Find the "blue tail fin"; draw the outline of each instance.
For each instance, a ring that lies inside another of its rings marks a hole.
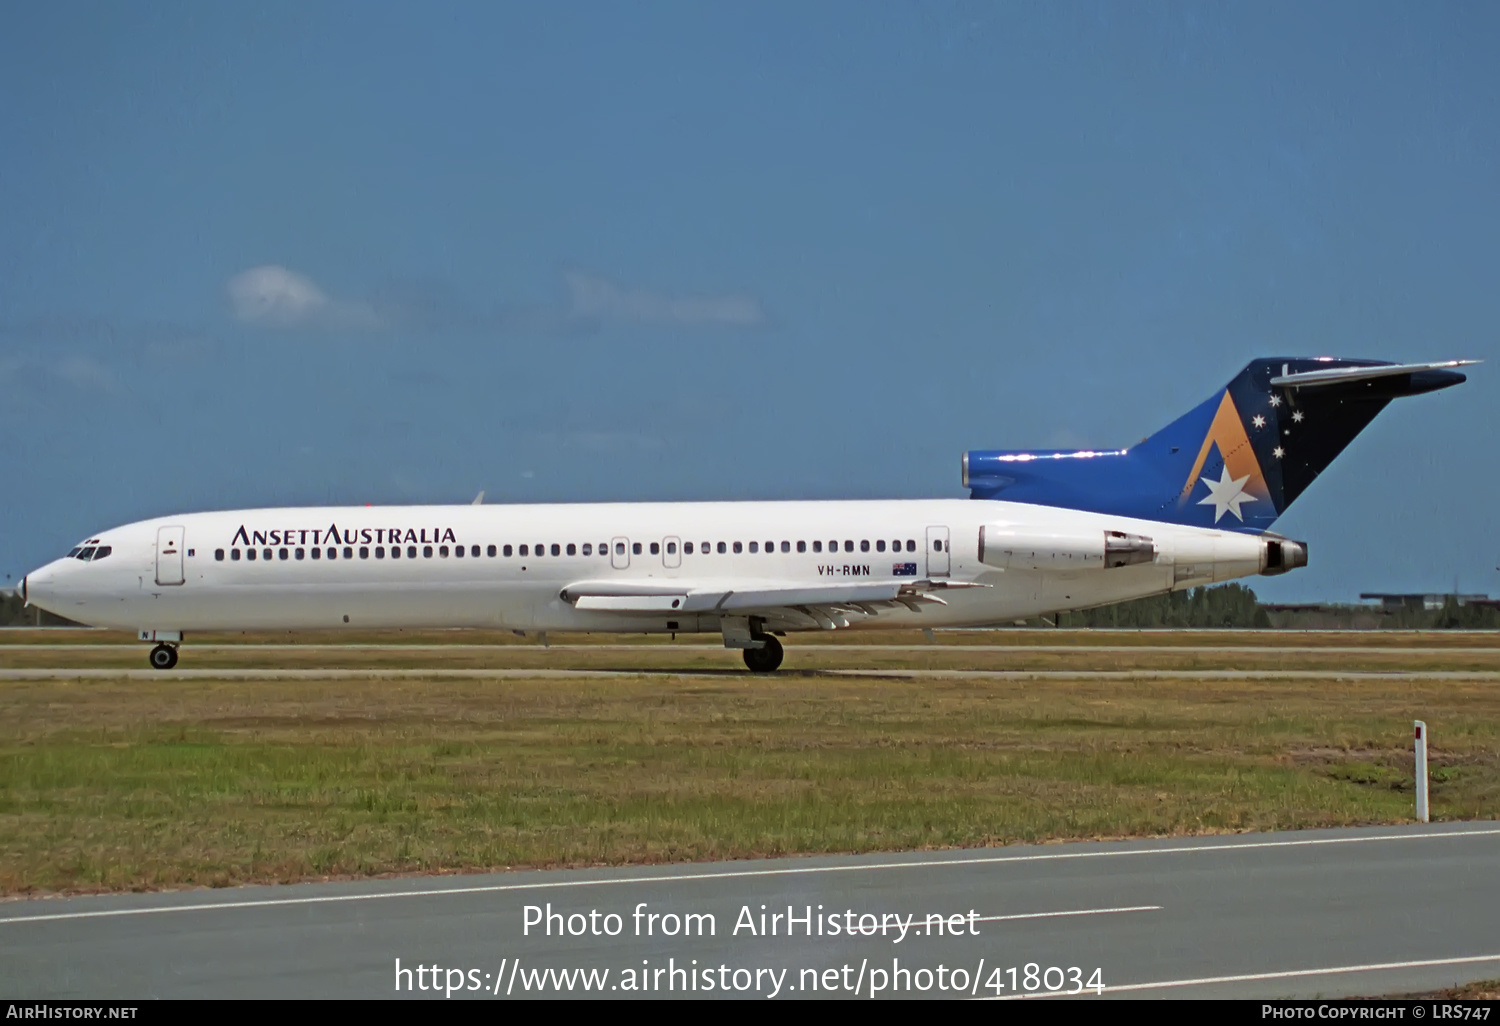
[[[1364,360],[1277,358],[1252,361],[1223,389],[1182,417],[1129,449],[1109,451],[970,451],[964,455],[964,483],[974,499],[996,499],[1109,513],[1137,518],[1253,532],[1265,531],[1391,399],[1450,387],[1467,379],[1452,369],[1470,360],[1433,364],[1395,364]]]

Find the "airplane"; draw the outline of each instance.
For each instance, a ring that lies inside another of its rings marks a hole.
[[[1466,360],[1405,364],[1321,357],[1256,359],[1202,404],[1134,446],[1116,450],[968,451],[961,462],[968,499],[270,508],[184,514],[145,520],[93,534],[60,558],[24,576],[19,590],[25,602],[86,625],[136,630],[158,671],[175,667],[182,638],[194,631],[407,628],[499,628],[521,632],[718,633],[754,673],[778,670],[787,633],[838,629],[984,627],[1246,577],[1281,574],[1308,564],[1308,545],[1270,531],[1276,519],[1391,400],[1459,385]]]

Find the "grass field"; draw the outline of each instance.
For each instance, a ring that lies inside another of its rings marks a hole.
[[[1407,821],[1412,810],[1411,720],[1422,717],[1432,728],[1433,818],[1493,818],[1500,804],[1500,638],[1493,634],[1349,635],[1008,631],[945,633],[930,647],[919,634],[806,636],[788,639],[787,671],[769,679],[736,672],[738,657],[689,638],[620,644],[617,639],[554,638],[551,651],[505,634],[438,632],[350,637],[231,636],[195,638],[184,650],[182,667],[368,668],[353,680],[0,680],[0,893],[133,889],[398,873],[741,857]],[[144,667],[144,648],[108,632],[4,632],[0,639],[0,667]],[[1142,670],[1130,681],[831,676],[830,668]],[[459,666],[650,671],[572,679],[432,680],[382,678],[381,670]],[[1250,670],[1234,681],[1150,678],[1149,670]],[[1423,681],[1401,671],[1472,671],[1474,679]],[[1276,680],[1285,669],[1327,671],[1327,680]],[[1377,679],[1337,679],[1351,668],[1391,674]],[[295,648],[248,648],[294,641]]]

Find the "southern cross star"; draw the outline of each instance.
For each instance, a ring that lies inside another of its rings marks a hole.
[[[1278,459],[1283,458],[1285,454],[1285,451],[1283,447],[1278,446],[1273,449],[1273,456]]]
[[[1231,512],[1243,522],[1243,515],[1239,507],[1246,502],[1256,501],[1255,496],[1245,493],[1244,486],[1249,479],[1249,475],[1232,480],[1226,466],[1222,471],[1220,480],[1216,482],[1205,478],[1200,479],[1209,490],[1209,495],[1197,503],[1201,505],[1213,505],[1215,512],[1214,523],[1218,522],[1226,512]]]
[[[1280,407],[1282,400],[1280,396],[1274,394],[1269,397],[1269,404],[1273,407]]]
[[[1292,418],[1294,422],[1301,423],[1304,419],[1305,416],[1302,410],[1297,410],[1293,412]]]
[[[1253,426],[1258,429],[1265,427],[1266,423],[1265,416],[1257,414],[1252,419]]]

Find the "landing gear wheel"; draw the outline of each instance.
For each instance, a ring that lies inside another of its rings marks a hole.
[[[175,667],[178,661],[178,653],[175,647],[164,644],[158,644],[150,652],[149,659],[151,667],[158,670],[169,670]]]
[[[762,639],[765,643],[763,649],[748,648],[743,651],[743,658],[748,668],[754,673],[768,673],[776,671],[782,663],[784,654],[783,647],[775,636],[767,636]]]

